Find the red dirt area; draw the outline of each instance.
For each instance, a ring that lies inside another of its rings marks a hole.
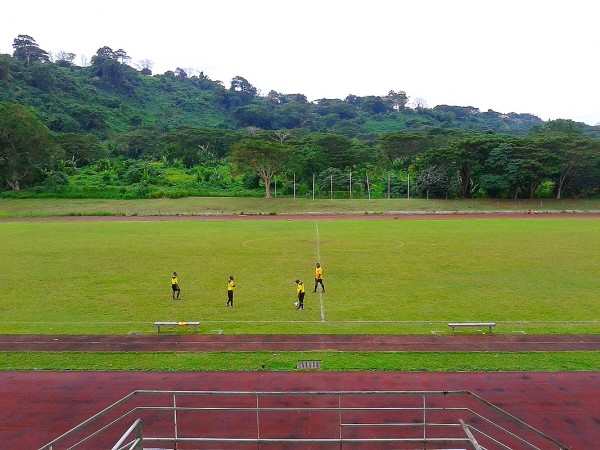
[[[600,372],[554,373],[461,373],[329,372],[187,372],[179,373],[157,372],[121,372],[7,371],[0,373],[0,440],[4,449],[37,449],[131,392],[142,389],[153,390],[276,391],[302,391],[353,390],[372,391],[399,390],[405,391],[430,390],[441,391],[468,390],[499,407],[571,449],[596,449],[600,440]],[[244,429],[248,427],[234,415],[211,422],[211,430],[225,433],[237,427]],[[302,430],[310,433],[319,428],[321,420],[318,415],[315,422],[303,423]],[[277,430],[262,429],[263,433],[277,434]],[[97,448],[89,443],[82,448]],[[363,448],[379,449],[383,447],[372,446]]]

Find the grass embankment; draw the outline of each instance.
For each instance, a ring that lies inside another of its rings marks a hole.
[[[296,198],[274,198],[267,200],[263,198],[191,198],[178,199],[122,200],[88,199],[0,199],[0,218],[72,216],[142,216],[163,215],[167,216],[188,215],[241,215],[306,214],[372,214],[395,213],[445,213],[516,212],[537,211],[541,214],[551,212],[600,212],[600,199],[492,200],[488,199],[468,200],[382,199],[367,199],[339,200]]]

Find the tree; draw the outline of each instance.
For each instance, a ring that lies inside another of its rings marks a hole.
[[[358,110],[356,106],[338,99],[319,99],[317,102],[316,113],[322,116],[327,116],[331,114],[336,114],[338,119],[350,120],[356,118],[358,114]]]
[[[183,69],[179,67],[177,67],[174,73],[176,78],[182,81],[187,79],[188,78],[188,74],[185,69]]]
[[[105,155],[106,152],[100,140],[95,134],[67,133],[59,133],[53,136],[53,141],[63,149],[66,158],[74,167],[87,165],[98,160]]]
[[[275,105],[279,105],[287,102],[287,100],[283,94],[276,92],[278,91],[271,90],[267,95],[266,99],[271,103]]]
[[[536,191],[541,184],[548,175],[548,171],[547,162],[551,157],[548,152],[535,146],[528,140],[525,145],[516,149],[518,155],[521,161],[521,165],[520,170],[523,183],[526,187],[528,199],[533,199]]]
[[[240,76],[235,76],[231,82],[231,86],[230,90],[241,93],[246,94],[251,97],[257,96],[257,89],[244,78]]]
[[[336,168],[329,168],[318,174],[317,182],[318,188],[321,192],[340,191],[348,191],[349,183],[349,175]]]
[[[508,143],[502,143],[491,151],[484,164],[479,180],[480,187],[484,190],[491,196],[495,198],[501,197],[506,193],[510,193],[517,199],[522,180],[521,174],[522,161],[515,156],[513,146]]]
[[[159,137],[157,133],[152,131],[142,129],[138,129],[127,133],[123,133],[115,138],[115,142],[117,145],[117,154],[122,154],[128,158],[137,159],[142,158],[159,159],[158,147]]]
[[[318,135],[314,137],[314,143],[324,150],[323,154],[326,159],[326,166],[340,169],[344,169],[349,167],[353,167],[359,162],[353,152],[352,141],[343,135],[333,134],[325,134],[323,135]]]
[[[391,105],[392,109],[396,111],[403,110],[408,102],[409,99],[406,92],[402,91],[396,92],[391,89],[385,98],[387,102]]]
[[[262,129],[272,129],[272,115],[268,104],[263,103],[259,104],[254,104],[242,106],[237,108],[232,112],[232,116],[240,127],[249,126],[256,127]]]
[[[435,111],[449,113],[453,114],[456,120],[466,120],[473,116],[477,115],[480,112],[479,109],[471,106],[466,106],[442,105],[438,105],[432,109]]]
[[[579,136],[583,136],[583,124],[574,121],[569,119],[555,119],[557,120],[548,121],[545,125],[543,130],[547,133],[557,134],[561,134]]]
[[[48,53],[44,50],[40,48],[36,41],[31,36],[25,35],[18,35],[18,37],[14,39],[13,45],[14,51],[12,56],[28,64],[35,61],[42,62],[50,60]]]
[[[282,144],[291,136],[291,132],[284,130],[277,130],[270,134],[271,139]]]
[[[240,135],[230,130],[224,130],[184,126],[170,132],[162,137],[163,154],[170,163],[178,159],[184,163],[187,167],[191,167],[201,162],[205,157],[205,149],[209,149],[217,158],[221,158],[225,156],[233,144],[240,140]]]
[[[280,144],[274,142],[255,140],[247,140],[234,145],[231,152],[232,161],[237,170],[243,173],[253,172],[258,174],[265,186],[265,198],[271,198],[270,191],[270,185],[274,177],[285,169],[291,153],[289,148]]]
[[[121,64],[125,64],[131,60],[131,58],[127,55],[125,50],[121,49],[117,49],[114,53],[115,58],[121,62]]]
[[[396,159],[406,157],[421,153],[427,150],[430,146],[431,138],[424,134],[400,132],[395,132],[382,135],[379,143],[380,153],[391,163]]]
[[[431,166],[420,173],[416,181],[416,188],[420,193],[425,194],[428,199],[431,196],[448,197],[453,194],[457,185],[456,180],[455,172],[451,167],[437,166]]]
[[[561,148],[559,153],[560,165],[560,171],[556,188],[556,199],[562,198],[562,192],[568,178],[582,168],[588,166],[593,156],[597,157],[599,148],[597,141],[592,139],[577,139],[570,142],[565,142]]]
[[[75,53],[66,52],[62,51],[59,51],[56,55],[56,65],[63,67],[70,67],[73,65],[76,55]]]
[[[152,69],[154,64],[152,60],[147,59],[142,60],[138,61],[138,66],[140,70],[143,75],[152,75]]]
[[[114,52],[110,47],[104,46],[97,50],[96,55],[93,56],[91,62],[91,68],[93,75],[99,78],[103,84],[119,90],[119,91],[128,95],[132,94],[134,86],[138,83],[138,72],[124,63],[130,59],[124,50],[120,49]]]
[[[104,46],[97,50],[96,55],[92,57],[92,63],[93,65],[95,59],[102,58],[117,59],[117,56],[115,52],[111,48],[107,46]]]
[[[539,136],[537,136],[535,140],[537,146],[547,152],[550,156],[547,163],[551,176],[556,180],[556,198],[561,199],[563,188],[568,179],[579,170],[587,166],[593,160],[595,155],[598,155],[598,140],[580,137],[575,133],[566,134],[562,133],[549,133]]]
[[[300,102],[288,101],[276,106],[272,112],[273,121],[271,126],[275,129],[287,129],[300,128],[309,122],[309,117],[310,105]]]
[[[460,179],[461,187],[460,194],[461,198],[469,198],[479,187],[480,175],[484,164],[490,152],[504,142],[510,142],[510,138],[502,135],[495,135],[479,134],[452,142],[452,141],[446,146],[441,148],[437,148],[427,151],[424,155],[423,162],[426,167],[435,165],[451,167],[458,171]]]
[[[293,151],[293,158],[287,166],[286,168],[287,173],[295,175],[297,179],[309,179],[314,175],[324,170],[327,166],[325,161],[324,150],[323,148],[315,145],[302,145],[304,146],[295,147]]]
[[[0,171],[5,180],[12,190],[19,191],[21,182],[37,170],[42,170],[46,164],[50,163],[53,156],[60,153],[57,146],[52,145],[48,128],[37,118],[33,112],[18,104],[0,103]]]
[[[428,108],[426,100],[420,97],[416,97],[411,100],[411,106],[417,111],[421,112],[427,109]]]
[[[0,55],[0,85],[3,85],[7,87],[11,85],[12,79],[12,75],[10,65],[11,59],[9,55]]]
[[[366,96],[363,100],[361,107],[361,111],[362,110],[369,114],[379,114],[391,111],[391,106],[388,106],[388,102],[384,99],[380,97],[376,96]]]

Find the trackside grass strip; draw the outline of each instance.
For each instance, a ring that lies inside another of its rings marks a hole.
[[[514,353],[496,352],[342,352],[216,352],[212,353],[180,352],[143,353],[137,352],[65,352],[57,353],[35,352],[1,352],[0,357],[0,370],[142,370],[167,371],[295,371],[299,360],[317,360],[321,362],[322,369],[328,371],[500,371],[579,371],[600,370],[600,352],[518,352]]]

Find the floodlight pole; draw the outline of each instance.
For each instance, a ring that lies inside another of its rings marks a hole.
[[[330,175],[330,199],[333,199],[333,177],[334,176]]]
[[[349,199],[352,199],[352,171],[350,171],[349,180]]]
[[[315,198],[315,174],[313,174],[312,181],[312,199],[314,202]]]
[[[410,174],[411,173],[407,172],[407,198],[409,201],[410,197]]]
[[[295,201],[296,195],[296,181],[295,172],[293,175],[293,197]]]

